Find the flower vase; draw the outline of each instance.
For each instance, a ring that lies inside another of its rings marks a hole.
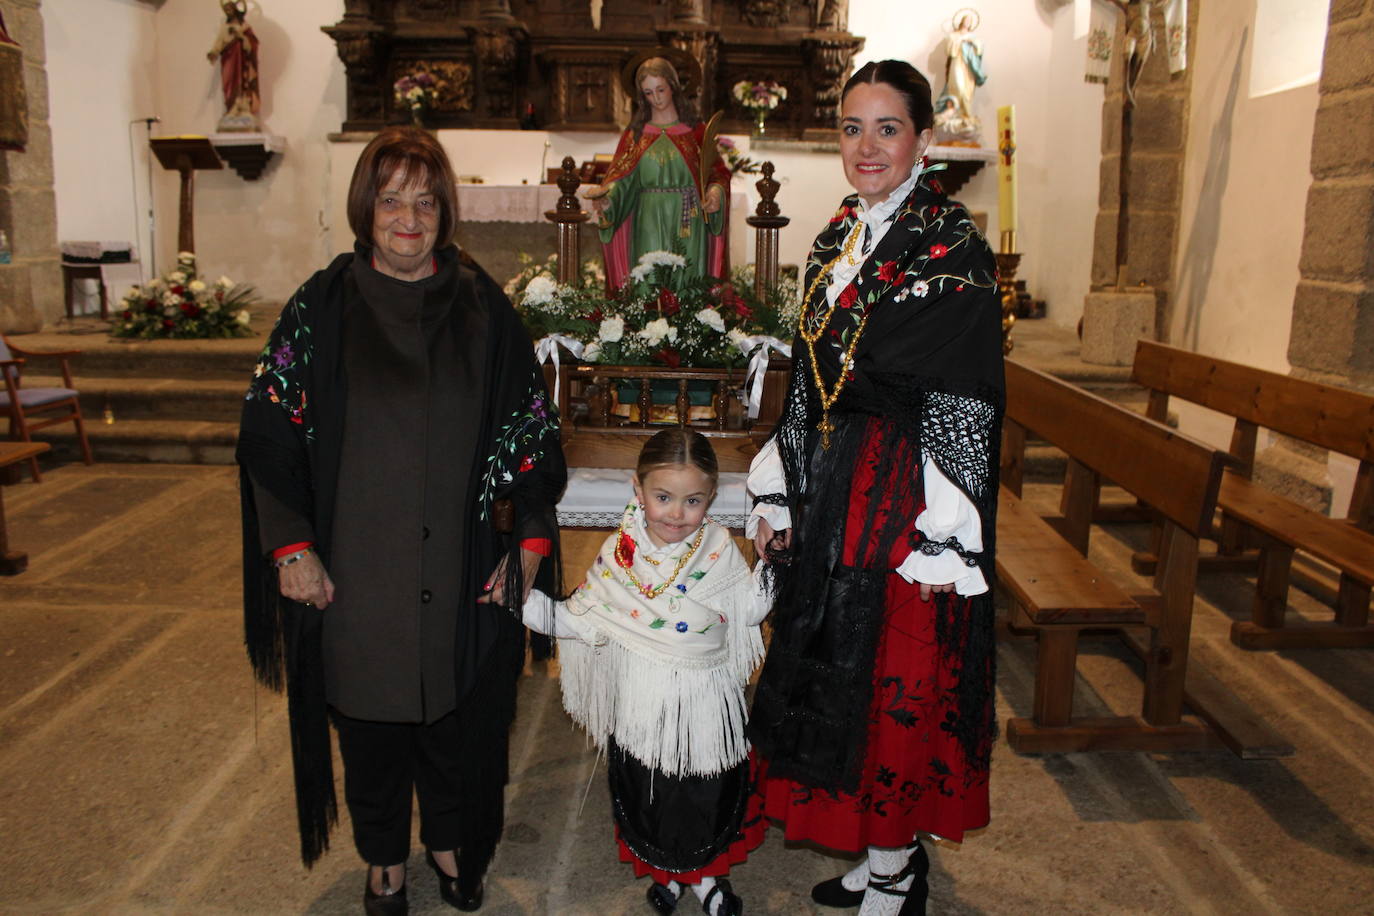
[[[767,109],[759,109],[755,111],[755,121],[752,133],[753,138],[761,138],[765,136],[766,132],[766,127],[765,123],[767,115]]]
[[[411,121],[412,125],[418,128],[427,128],[426,117],[428,110],[426,106],[414,106],[410,108],[411,116]]]

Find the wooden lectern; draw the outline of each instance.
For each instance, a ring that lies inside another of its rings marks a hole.
[[[181,176],[178,237],[178,251],[194,252],[193,209],[193,170],[223,169],[223,165],[208,137],[202,136],[170,136],[150,138],[150,144],[159,161],[165,169],[178,171]]]

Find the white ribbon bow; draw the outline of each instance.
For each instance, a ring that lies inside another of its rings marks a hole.
[[[752,335],[738,340],[738,347],[743,355],[750,358],[745,377],[745,385],[749,391],[747,399],[747,415],[750,420],[756,419],[759,413],[767,366],[770,358],[770,350],[776,352],[781,356],[790,358],[792,354],[792,346],[775,337],[764,335]]]
[[[554,376],[555,380],[553,399],[555,405],[559,404],[561,382],[559,346],[569,351],[574,358],[580,359],[584,351],[584,345],[577,340],[568,336],[559,334],[549,334],[535,343],[535,353],[537,361],[541,365],[551,359],[555,370]]]

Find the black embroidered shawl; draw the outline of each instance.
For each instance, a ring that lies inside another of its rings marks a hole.
[[[370,257],[370,249],[360,246],[308,280],[288,301],[264,349],[244,401],[237,454],[243,515],[245,642],[255,675],[268,687],[287,690],[302,858],[310,866],[328,846],[329,827],[337,820],[321,652],[323,611],[281,598],[266,546],[260,544],[251,478],[291,510],[312,521],[319,553],[328,568],[348,382],[340,351],[345,302],[359,294],[349,274],[354,257]],[[507,555],[505,595],[523,594],[519,544],[525,537],[549,538],[556,547],[551,558],[542,564],[536,582],[551,594],[559,594],[556,503],[567,480],[556,415],[528,337],[500,287],[469,257],[451,247],[438,251],[439,281],[449,282],[456,271],[456,308],[482,308],[489,313],[487,338],[460,342],[463,348],[483,347],[489,373],[479,427],[472,430],[473,472],[467,500],[470,527],[463,593],[477,597],[484,577]],[[459,698],[472,689],[482,662],[499,638],[521,638],[517,615],[460,614],[454,655]],[[514,533],[499,535],[493,525],[493,503],[508,498],[515,509]]]
[[[775,588],[774,632],[751,711],[750,736],[769,761],[770,773],[820,788],[856,791],[865,756],[876,652],[885,616],[884,597],[890,551],[899,538],[930,554],[953,548],[993,586],[998,457],[1003,399],[1002,339],[993,254],[964,208],[920,181],[896,211],[891,225],[827,319],[824,281],[802,308],[808,332],[825,322],[824,335],[816,344],[816,361],[827,391],[833,390],[845,349],[863,316],[868,316],[845,387],[829,414],[835,429],[829,450],[819,445],[821,408],[807,346],[799,335],[793,345],[793,370],[782,416],[774,434],[785,472],[793,527],[793,546],[768,567]],[[986,772],[995,728],[992,591],[968,600],[938,597],[937,632],[942,655],[955,660],[958,673],[958,714],[940,727],[956,734],[973,771]],[[976,554],[953,542],[922,542],[913,524],[923,501],[921,467],[924,454],[967,495],[979,511],[984,549]],[[809,290],[823,266],[835,259],[857,219],[857,197],[850,196],[813,244],[803,288]],[[862,555],[853,567],[843,563],[844,523],[852,500],[863,500]],[[870,491],[851,494],[851,478],[866,444],[878,455]]]

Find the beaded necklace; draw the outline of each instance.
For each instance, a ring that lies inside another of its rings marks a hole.
[[[841,360],[840,371],[832,391],[827,392],[817,363],[815,343],[821,338],[838,306],[839,296],[822,315],[816,315],[816,327],[814,331],[808,330],[805,307],[799,317],[798,332],[807,345],[813,377],[822,404],[822,418],[816,429],[821,433],[822,449],[830,448],[830,435],[835,428],[828,415],[830,409],[840,395],[847,379],[848,369],[853,363],[853,357],[869,316],[868,311],[862,315]],[[863,229],[863,222],[856,222],[840,255],[824,266],[814,279],[803,302],[810,303],[820,284],[832,271],[842,258],[850,265],[854,265],[853,252],[857,241]]]
[[[651,588],[641,583],[632,570],[632,558],[625,555],[624,550],[625,540],[633,543],[633,539],[625,530],[625,524],[622,520],[614,551],[614,557],[618,566],[622,568],[636,590],[650,599],[655,599],[672,586],[677,577],[701,545],[706,529],[705,523],[700,527],[688,551],[680,557],[670,576],[661,585]],[[645,554],[644,559],[656,567],[660,561],[652,561]]]

